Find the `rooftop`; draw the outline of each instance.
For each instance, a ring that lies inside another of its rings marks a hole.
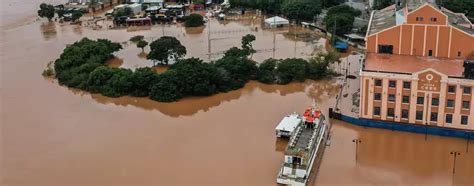
[[[405,13],[402,9],[397,11],[396,3],[392,5],[380,10],[374,10],[373,15],[371,19],[370,27],[368,31],[368,35],[374,34],[399,24],[405,23]],[[433,1],[427,0],[406,0],[407,2],[403,5],[406,5],[407,11],[410,12],[427,3],[431,4],[435,8],[441,11],[448,16],[448,20],[449,24],[474,36],[474,29],[471,23],[464,14],[460,13],[456,13],[444,8],[439,8]],[[398,13],[398,18],[396,17]]]
[[[372,34],[376,33],[396,25],[396,15],[395,17],[396,7],[394,3],[393,5],[392,5],[380,10],[375,10],[373,14],[372,21],[370,24],[370,29],[368,33],[369,35]]]
[[[451,25],[472,35],[474,35],[474,27],[473,29],[471,23],[468,19],[464,14],[460,13],[456,13],[444,8],[442,8],[441,11],[448,16],[448,20],[450,24]]]
[[[369,71],[389,72],[402,73],[406,73],[410,74],[418,72],[426,69],[431,68],[439,72],[449,76],[458,77],[463,77],[464,68],[463,65],[463,60],[459,59],[450,59],[429,57],[425,57],[402,55],[379,54],[373,53],[367,53],[366,58],[364,70]]]

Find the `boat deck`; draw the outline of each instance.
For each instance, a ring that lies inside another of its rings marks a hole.
[[[295,147],[302,148],[306,148],[312,136],[313,132],[313,128],[308,128],[302,127],[301,133],[300,133],[296,142],[296,143]]]

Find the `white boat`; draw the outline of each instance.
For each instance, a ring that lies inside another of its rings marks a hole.
[[[329,122],[321,112],[319,109],[314,106],[307,109],[306,110],[303,116],[298,115],[293,117],[301,118],[301,120],[292,132],[285,152],[284,161],[282,164],[277,177],[277,183],[282,184],[298,186],[302,186],[306,185],[311,175],[311,171],[319,166],[326,144],[326,142],[329,138],[329,134],[330,126]],[[282,120],[283,122],[286,117]]]

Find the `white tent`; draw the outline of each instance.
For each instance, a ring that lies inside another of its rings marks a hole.
[[[274,16],[276,17],[273,17],[265,19],[265,25],[268,27],[275,27],[284,26],[289,24],[289,21],[288,20],[278,16]]]

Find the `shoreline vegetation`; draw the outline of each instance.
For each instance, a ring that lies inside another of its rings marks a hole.
[[[151,52],[155,55],[148,55],[147,58],[165,64],[170,60],[176,62],[170,65],[168,70],[162,73],[155,73],[151,67],[138,68],[134,70],[119,68],[109,67],[105,61],[113,57],[113,53],[122,49],[121,45],[106,39],[93,40],[84,38],[65,48],[59,58],[55,60],[53,64],[49,64],[43,75],[57,78],[59,84],[72,88],[76,88],[93,93],[99,93],[105,96],[112,97],[130,96],[137,97],[148,97],[153,100],[161,102],[174,102],[188,96],[209,96],[222,92],[226,92],[242,88],[248,81],[254,80],[267,84],[287,84],[294,81],[303,81],[307,79],[317,80],[333,76],[337,74],[330,68],[330,64],[338,60],[338,56],[336,52],[320,53],[307,60],[299,58],[277,59],[268,59],[260,64],[252,60],[250,56],[255,52],[251,43],[257,38],[250,34],[243,37],[241,48],[233,47],[226,51],[223,57],[209,63],[197,58],[183,58],[187,50],[174,37],[163,37],[155,41],[172,41],[176,47],[173,48],[150,44]],[[54,65],[54,70],[50,67]]]

